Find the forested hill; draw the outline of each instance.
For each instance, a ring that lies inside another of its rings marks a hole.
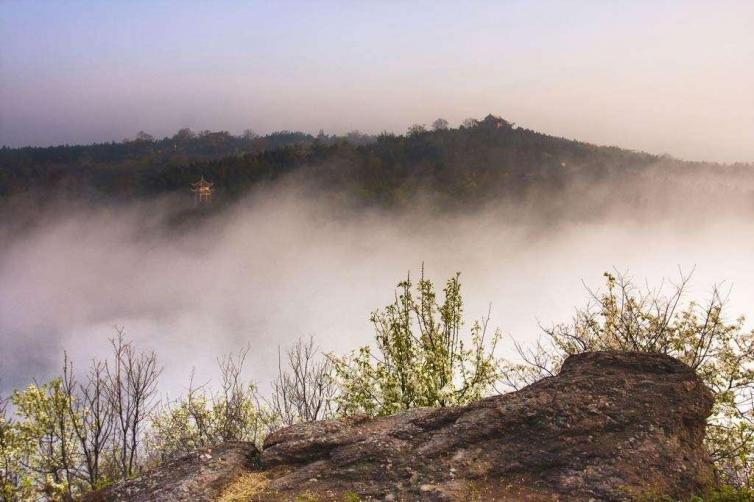
[[[0,195],[8,196],[40,188],[54,188],[59,190],[87,192],[94,190],[112,194],[123,191],[126,196],[159,192],[161,188],[144,181],[151,173],[176,171],[189,164],[227,157],[250,155],[294,145],[306,146],[314,142],[316,138],[306,133],[285,131],[277,132],[261,137],[248,130],[243,136],[234,136],[226,132],[216,132],[204,131],[195,133],[188,129],[181,129],[173,136],[156,141],[151,135],[140,132],[134,140],[88,145],[67,145],[47,147],[0,148]],[[322,136],[319,140],[332,141],[332,137]]]
[[[606,182],[613,184],[645,172],[649,166],[664,165],[669,172],[705,171],[715,166],[717,173],[751,176],[751,166],[717,166],[684,162],[614,147],[603,147],[546,135],[514,125],[501,118],[490,115],[480,121],[468,121],[457,129],[437,128],[430,131],[413,125],[405,135],[384,134],[374,137],[353,133],[341,137],[290,132],[282,132],[260,137],[250,134],[238,137],[223,132],[194,134],[188,130],[180,130],[174,137],[156,140],[142,133],[136,140],[86,146],[64,146],[44,148],[0,149],[0,195],[7,198],[16,194],[40,190],[54,190],[57,194],[83,196],[100,199],[132,199],[174,192],[190,195],[190,184],[202,176],[215,183],[219,199],[231,201],[256,185],[293,174],[313,186],[328,189],[366,203],[389,206],[408,202],[420,191],[438,194],[445,199],[463,203],[494,197],[516,196],[536,190],[552,190],[579,183]]]

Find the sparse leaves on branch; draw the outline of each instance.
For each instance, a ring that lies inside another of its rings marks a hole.
[[[300,339],[286,353],[285,367],[279,352],[278,357],[278,375],[273,384],[273,392],[270,401],[271,411],[284,427],[301,422],[310,422],[334,417],[334,400],[337,388],[332,377],[333,366],[330,360],[321,356],[313,338],[309,338],[306,342]]]

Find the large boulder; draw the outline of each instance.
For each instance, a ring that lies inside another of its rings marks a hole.
[[[308,491],[314,498],[340,500],[349,493],[381,500],[624,500],[665,495],[678,498],[701,492],[715,483],[713,471],[702,444],[706,421],[714,401],[709,391],[689,367],[670,357],[658,354],[591,352],[569,357],[556,377],[546,378],[518,392],[488,398],[462,408],[414,409],[394,416],[371,419],[361,417],[297,425],[275,432],[267,438],[261,462],[270,473],[268,492],[260,500],[274,498],[287,499]]]

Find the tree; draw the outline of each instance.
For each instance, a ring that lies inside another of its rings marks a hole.
[[[112,340],[115,358],[113,362],[93,361],[83,383],[76,380],[72,364],[64,353],[61,376],[42,384],[34,384],[12,394],[11,401],[14,412],[14,421],[5,415],[5,401],[0,400],[0,491],[3,500],[32,500],[42,498],[46,500],[76,499],[88,490],[99,488],[117,479],[122,479],[138,471],[137,452],[140,448],[144,419],[149,416],[151,399],[156,383],[157,370],[154,355],[136,352],[132,345],[124,339],[122,330],[118,330],[117,336]]]
[[[332,377],[332,362],[326,358],[317,358],[318,350],[312,337],[306,342],[299,339],[294,346],[286,352],[287,367],[283,369],[280,353],[278,355],[278,375],[273,384],[273,393],[270,403],[273,414],[286,426],[301,422],[308,422],[330,418],[334,416],[333,402],[336,390],[335,383]]]
[[[412,124],[408,129],[408,130],[407,134],[410,136],[414,136],[422,134],[426,132],[426,127],[422,124]]]
[[[242,134],[242,138],[245,140],[250,141],[254,140],[260,136],[257,133],[251,129],[248,128],[244,130]]]
[[[149,134],[142,130],[137,133],[135,140],[141,142],[153,142],[154,140],[154,136],[150,134]]]
[[[754,333],[743,331],[743,317],[730,321],[726,320],[724,299],[715,287],[706,303],[687,302],[683,300],[691,277],[683,275],[669,287],[639,289],[624,275],[606,273],[606,291],[599,292],[589,291],[591,301],[585,308],[577,310],[572,322],[544,328],[544,338],[533,347],[517,346],[522,363],[505,363],[501,371],[505,382],[511,388],[519,388],[543,377],[555,374],[566,356],[580,352],[602,350],[657,352],[675,357],[693,368],[715,396],[714,411],[707,424],[706,445],[721,477],[728,483],[749,488],[753,486],[752,466],[754,459],[754,416],[752,412],[752,395],[754,391]]]
[[[247,346],[236,354],[228,354],[222,357],[219,361],[221,380],[221,399],[216,399],[214,403],[215,413],[217,417],[217,436],[220,442],[245,439],[251,434],[256,439],[257,428],[252,426],[255,421],[259,404],[256,398],[255,387],[253,383],[245,383],[241,381],[241,375],[249,349]]]
[[[138,352],[131,342],[126,341],[123,328],[116,328],[116,336],[110,340],[113,350],[114,359],[112,364],[105,367],[109,405],[112,410],[115,430],[114,437],[115,450],[122,479],[134,475],[138,468],[137,462],[142,430],[156,404],[155,399],[157,380],[161,370],[157,365],[156,353],[152,352]]]
[[[374,138],[358,130],[353,130],[346,133],[345,140],[349,143],[353,145],[360,146],[366,145],[374,141]]]
[[[432,124],[432,129],[436,131],[443,130],[447,130],[449,126],[449,122],[446,120],[442,118],[437,118]]]
[[[337,398],[340,412],[344,414],[363,413],[371,415],[383,415],[418,406],[451,406],[464,404],[481,398],[491,387],[498,376],[493,352],[501,335],[499,329],[495,331],[490,340],[486,340],[488,317],[474,323],[466,340],[461,336],[463,305],[459,273],[447,281],[443,301],[439,303],[432,282],[424,278],[423,273],[414,293],[410,277],[398,284],[398,294],[394,302],[383,310],[374,312],[370,318],[375,330],[376,352],[367,346],[344,358],[330,357],[334,364],[340,392]]]
[[[479,121],[477,119],[473,118],[466,118],[462,123],[462,127],[467,129],[476,127],[479,125]]]
[[[63,386],[67,397],[68,413],[83,463],[84,474],[90,489],[96,489],[105,484],[109,481],[108,473],[103,472],[103,464],[106,455],[109,450],[113,427],[113,410],[108,399],[108,382],[106,378],[106,363],[99,361],[93,360],[89,369],[85,383],[78,383],[75,379],[72,365],[65,354],[63,369]]]
[[[173,137],[173,140],[178,141],[187,141],[195,138],[196,134],[189,128],[180,128]]]

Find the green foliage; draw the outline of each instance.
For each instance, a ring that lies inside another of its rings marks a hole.
[[[726,320],[725,302],[716,287],[706,303],[684,302],[689,278],[684,276],[667,294],[661,289],[638,289],[624,276],[605,273],[606,289],[601,292],[590,292],[592,300],[586,308],[578,310],[572,322],[545,329],[545,340],[530,348],[518,347],[523,363],[507,363],[503,368],[504,380],[515,389],[556,372],[566,356],[580,352],[604,350],[658,352],[675,357],[693,368],[715,395],[714,411],[707,424],[706,445],[723,481],[738,487],[752,487],[754,482],[754,427],[751,396],[754,389],[754,333],[743,330],[744,319]]]
[[[31,472],[39,474],[33,482],[34,489],[53,499],[65,498],[76,491],[74,486],[77,482],[72,469],[77,456],[72,420],[80,420],[79,416],[68,414],[71,397],[65,392],[63,380],[59,378],[39,386],[34,384],[21,391],[15,391],[11,400],[19,420],[15,423],[15,433],[21,443],[25,445],[23,456],[23,463]],[[25,482],[28,485],[32,478]]]
[[[14,421],[7,415],[7,400],[0,397],[0,499],[9,501],[30,499],[34,496],[33,478],[25,474],[25,466],[32,454],[32,445],[25,441]]]
[[[343,502],[359,502],[362,500],[360,496],[356,493],[351,491],[344,493],[343,500]]]
[[[159,462],[187,453],[196,449],[221,443],[226,440],[238,440],[258,442],[263,439],[267,422],[254,397],[255,389],[250,385],[242,390],[243,394],[238,401],[231,405],[218,396],[209,396],[203,391],[192,391],[188,396],[173,403],[161,410],[152,418],[150,431],[147,439],[148,449],[151,453],[152,461]],[[231,413],[230,406],[237,407]]]
[[[320,502],[320,501],[319,497],[315,494],[309,491],[306,491],[296,496],[295,501],[296,502]]]
[[[238,392],[229,402],[220,394],[208,395],[206,391],[191,389],[187,396],[160,409],[151,419],[151,425],[147,438],[147,448],[150,453],[150,461],[158,463],[204,447],[215,445],[229,440],[250,441],[260,444],[266,434],[269,424],[275,420],[261,408],[257,400],[255,388],[251,383],[238,388]]]
[[[150,430],[146,441],[151,461],[157,463],[192,451],[199,448],[215,445],[227,441],[249,441],[257,443],[260,447],[265,435],[276,422],[275,416],[260,406],[255,387],[252,383],[241,381],[241,375],[248,349],[244,349],[235,355],[228,355],[219,360],[221,389],[211,395],[206,390],[194,388],[191,384],[186,397],[164,407],[152,416]]]
[[[738,488],[727,485],[710,492],[703,497],[694,497],[691,502],[750,502],[754,501],[754,492],[746,488]]]
[[[417,284],[415,294],[410,277],[398,284],[399,293],[394,302],[383,310],[374,312],[370,318],[375,330],[376,352],[368,346],[345,358],[332,358],[341,392],[338,398],[339,411],[344,414],[365,413],[371,415],[384,415],[414,407],[451,406],[461,405],[478,399],[485,394],[497,378],[494,350],[501,334],[497,331],[486,341],[487,319],[473,324],[467,339],[461,336],[463,305],[459,274],[447,281],[442,302],[438,300],[432,282],[422,277]]]
[[[196,449],[234,440],[253,441],[259,446],[268,432],[284,423],[320,419],[330,413],[333,385],[328,361],[316,362],[317,349],[313,342],[300,342],[288,351],[288,370],[282,369],[275,388],[281,392],[269,407],[261,403],[253,383],[243,379],[242,372],[249,348],[219,358],[219,384],[214,392],[191,384],[186,396],[155,409],[152,400],[159,371],[154,353],[139,353],[119,329],[112,341],[113,356],[109,361],[92,361],[85,382],[79,383],[74,378],[72,365],[65,358],[62,376],[40,385],[35,384],[12,394],[13,418],[6,412],[6,400],[0,398],[0,500],[71,499],[115,481],[137,475],[145,468]]]

